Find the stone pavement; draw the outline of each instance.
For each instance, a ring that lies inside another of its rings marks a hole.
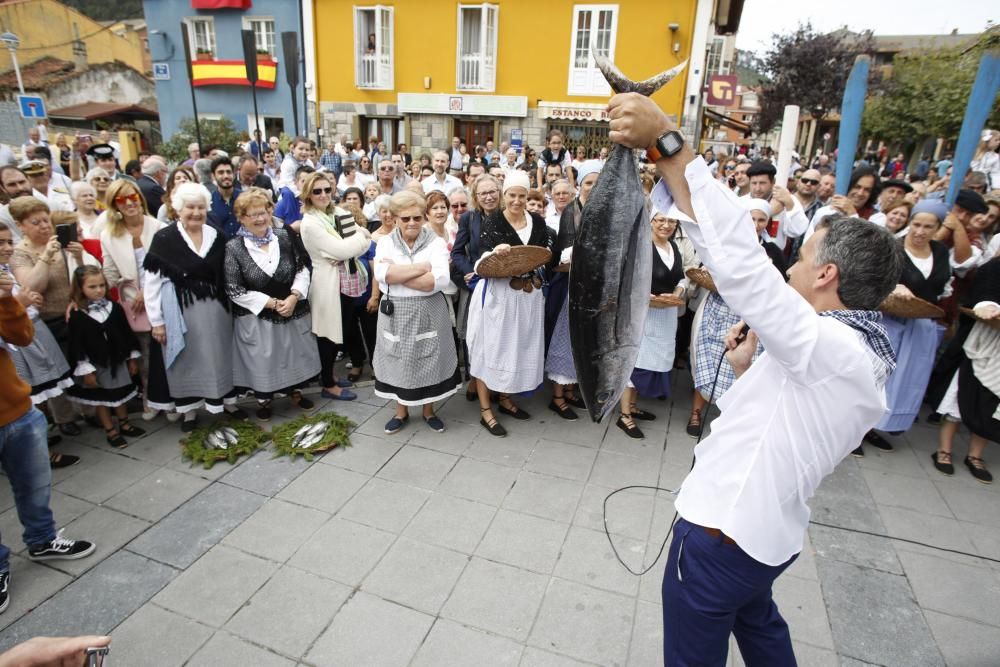
[[[361,387],[357,403],[320,402],[359,423],[348,449],[333,451],[311,463],[272,458],[270,451],[207,470],[180,460],[178,426],[159,419],[151,433],[121,452],[109,449],[96,429],[58,448],[84,457],[80,465],[54,473],[53,508],[68,537],[96,540],[99,549],[92,558],[41,565],[26,560],[8,484],[0,484],[0,530],[12,550],[11,606],[0,618],[0,649],[39,634],[112,633],[111,663],[117,666],[468,665],[566,666],[570,665],[661,665],[660,562],[641,579],[628,574],[614,559],[603,529],[602,504],[609,491],[629,484],[678,487],[690,463],[694,441],[684,433],[689,406],[690,377],[679,372],[676,402],[643,401],[660,419],[643,425],[647,439],[633,442],[614,426],[564,422],[545,409],[547,396],[522,401],[535,418],[524,423],[504,418],[509,437],[493,439],[478,424],[478,409],[459,394],[438,410],[449,430],[434,434],[416,417],[396,436],[382,434],[392,408]],[[1000,564],[832,528],[812,526],[803,554],[776,583],[775,598],[789,623],[800,665],[998,665],[1000,659]],[[921,422],[887,455],[869,448],[866,459],[849,458],[825,481],[812,504],[817,522],[897,536],[1000,559],[1000,485],[981,486],[959,465],[954,478],[944,478],[930,466],[937,430]],[[617,494],[608,504],[608,525],[622,557],[636,570],[654,560],[672,515],[671,494],[638,490]],[[297,411],[277,401],[274,423],[294,417]],[[965,440],[955,446],[958,462],[964,454]],[[742,665],[734,644],[730,664]],[[1000,456],[987,452],[1000,472]]]

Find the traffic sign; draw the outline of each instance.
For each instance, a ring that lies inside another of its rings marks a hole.
[[[153,63],[153,80],[170,80],[171,78],[169,63],[162,62],[164,63]]]
[[[27,95],[17,95],[17,98],[21,116],[24,118],[35,118],[40,119],[47,117],[44,100],[41,96]]]
[[[523,144],[523,132],[521,128],[512,128],[511,133],[511,147],[515,149],[517,153],[521,152]]]

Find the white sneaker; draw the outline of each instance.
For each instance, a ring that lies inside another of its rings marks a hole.
[[[166,412],[166,418],[169,422],[173,423],[177,421],[181,418],[181,413],[174,411],[172,412]]]
[[[143,412],[141,416],[143,420],[148,422],[154,420],[159,415],[160,411],[153,409],[148,409]]]

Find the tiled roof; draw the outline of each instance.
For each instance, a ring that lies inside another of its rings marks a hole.
[[[88,102],[55,109],[49,109],[48,114],[51,118],[82,120],[91,120],[113,116],[126,116],[134,119],[149,120],[159,120],[158,111],[137,105],[95,102]]]
[[[144,76],[141,72],[120,61],[88,64],[87,70],[77,71],[73,63],[50,56],[45,56],[28,64],[21,64],[21,72],[24,85],[26,91],[43,92],[65,81],[81,75],[87,71],[100,70],[119,71],[123,69],[132,69],[138,76]],[[11,69],[0,74],[0,92],[17,91],[17,85],[16,73]]]

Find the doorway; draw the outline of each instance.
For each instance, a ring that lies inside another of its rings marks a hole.
[[[493,139],[494,127],[494,123],[490,121],[477,121],[455,120],[454,125],[454,136],[458,136],[465,144],[470,155],[474,155],[475,146],[480,145],[485,146],[486,140]]]

